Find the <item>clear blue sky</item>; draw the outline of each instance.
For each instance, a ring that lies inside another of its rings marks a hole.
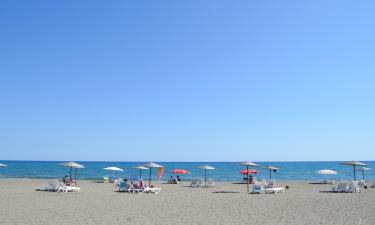
[[[0,2],[0,159],[50,160],[187,161],[231,161],[250,160],[254,161],[375,159],[375,1],[316,0],[294,1],[219,0],[159,1],[150,0],[124,1],[96,1],[6,0]]]

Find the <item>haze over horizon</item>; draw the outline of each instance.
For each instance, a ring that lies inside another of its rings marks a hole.
[[[334,0],[330,1],[244,1],[214,0],[181,2],[144,0],[123,2],[22,0],[0,2],[0,25],[2,32],[0,39],[0,159],[6,160],[165,161],[310,161],[375,160],[375,105],[375,81],[374,70],[375,48],[375,2],[367,0],[359,2]]]

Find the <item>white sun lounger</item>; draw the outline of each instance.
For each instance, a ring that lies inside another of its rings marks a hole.
[[[147,188],[143,189],[143,192],[147,193],[151,193],[158,194],[161,192],[162,188],[151,188],[145,187]]]
[[[360,193],[360,188],[357,181],[354,181],[350,182],[349,186],[346,192],[349,193]]]
[[[253,190],[249,193],[254,194],[259,194],[264,192],[264,185],[262,183],[258,183],[253,185]]]
[[[191,187],[196,188],[200,186],[200,181],[195,179],[196,180],[192,180],[191,183]]]
[[[264,189],[266,194],[273,194],[284,193],[284,188],[278,187],[275,187],[271,188],[266,188]]]
[[[45,190],[53,192],[57,192],[59,191],[60,183],[57,179],[52,179],[54,180],[50,180],[47,187],[46,186]]]
[[[207,180],[207,187],[215,187],[215,184],[214,179],[210,178]]]
[[[62,182],[61,181],[58,192],[76,192],[80,191],[80,188],[79,187],[67,186]]]
[[[332,192],[340,193],[345,192],[347,192],[349,188],[349,183],[346,181],[340,181],[338,185],[333,187],[332,188]]]

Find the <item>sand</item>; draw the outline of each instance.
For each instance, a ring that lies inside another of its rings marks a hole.
[[[283,186],[288,185],[292,187],[284,193],[276,195],[264,194],[252,195],[246,193],[246,185],[229,183],[217,183],[215,188],[189,188],[187,182],[179,185],[165,184],[157,184],[164,189],[160,194],[142,194],[116,193],[113,184],[106,184],[87,181],[80,181],[81,192],[75,193],[59,193],[36,191],[34,189],[46,187],[47,181],[43,180],[11,179],[13,180],[0,180],[0,225],[66,225],[104,224],[161,225],[177,224],[184,225],[250,224],[273,225],[329,225],[337,224],[344,225],[375,224],[375,189],[368,189],[359,194],[331,193],[323,192],[331,189],[329,185],[313,185],[306,182],[285,182],[278,185]]]

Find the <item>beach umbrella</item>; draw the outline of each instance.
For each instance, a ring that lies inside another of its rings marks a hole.
[[[85,168],[84,166],[75,162],[67,162],[59,164],[66,167],[70,167],[70,180],[72,180],[72,169],[75,168],[75,182],[73,183],[76,183],[77,173],[77,169]]]
[[[148,170],[149,168],[142,166],[137,166],[132,168],[140,170],[139,171],[139,176],[141,180],[142,177],[142,170]]]
[[[344,165],[354,166],[353,167],[354,179],[356,182],[356,167],[359,166],[366,166],[368,165],[361,162],[353,160],[351,161],[342,162],[339,164]]]
[[[152,168],[159,168],[164,167],[160,165],[152,162],[150,162],[145,164],[142,166],[149,168],[150,172],[149,170],[149,187],[151,187],[151,180]]]
[[[182,169],[175,169],[171,171],[171,173],[180,174],[190,174],[190,172],[186,170]]]
[[[200,166],[197,168],[204,169],[205,173],[205,187],[207,187],[207,170],[213,170],[216,168],[206,165],[202,165],[204,166]]]
[[[107,167],[102,169],[114,172],[123,172],[124,170],[120,168],[116,167]],[[114,174],[112,174],[112,177],[114,177]]]
[[[364,167],[356,169],[359,171],[362,171],[362,177],[364,181],[365,179],[365,171],[371,170],[371,168]]]
[[[249,170],[249,166],[256,167],[258,167],[258,165],[254,163],[247,161],[243,161],[245,162],[241,162],[241,165],[246,166],[246,170]],[[247,194],[249,191],[249,173],[245,174],[247,175]]]
[[[269,170],[269,178],[271,181],[272,177],[272,172],[276,172],[278,169],[278,168],[271,166],[265,166],[267,167],[263,167],[268,170]]]
[[[240,174],[246,175],[247,174],[256,174],[259,172],[257,170],[253,170],[249,169],[250,170],[245,169],[245,170],[240,171]]]
[[[335,175],[338,173],[336,171],[330,170],[324,169],[326,170],[321,170],[317,171],[318,174],[325,175]]]
[[[112,171],[118,171],[123,172],[124,170],[120,168],[116,167],[107,167],[102,169]]]

